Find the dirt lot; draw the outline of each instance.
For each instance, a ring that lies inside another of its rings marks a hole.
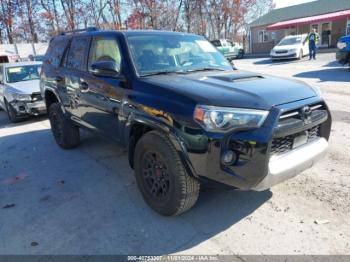
[[[0,113],[0,254],[222,254],[350,254],[350,69],[340,67],[334,60],[334,54],[321,54],[316,61],[271,62],[266,58],[237,60],[237,68],[302,80],[320,87],[332,111],[333,125],[328,156],[313,168],[296,177],[265,192],[243,192],[216,190],[208,190],[202,193],[196,206],[185,214],[172,218],[161,217],[148,208],[137,189],[132,171],[128,166],[126,154],[116,146],[84,132],[81,147],[70,151],[61,150],[56,146],[49,129],[49,122],[44,118],[34,119],[14,125],[8,124],[4,111]]]

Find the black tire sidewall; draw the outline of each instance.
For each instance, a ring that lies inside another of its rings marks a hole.
[[[77,127],[72,124],[71,120],[67,119],[62,110],[59,103],[53,103],[49,108],[48,113],[51,127],[56,143],[61,147],[65,149],[68,149],[73,148],[77,146],[79,142],[79,131]],[[57,132],[57,127],[55,122],[54,124],[54,118],[56,118],[59,123],[62,127],[61,133],[62,131],[62,133],[60,137],[58,137]]]
[[[57,143],[57,144],[61,146],[63,138],[61,136],[60,138],[57,136],[56,123],[55,124],[53,118],[57,118],[57,121],[62,121],[60,114],[60,112],[58,112],[58,108],[57,104],[52,104],[49,109],[49,114],[48,114],[51,127],[52,132]]]
[[[5,102],[6,111],[9,121],[12,123],[16,123],[20,120],[16,117],[16,112],[15,114],[14,110],[10,104],[6,101]],[[14,114],[14,116],[11,116],[11,114]]]
[[[158,138],[155,134],[151,134],[144,137],[142,137],[136,146],[135,155],[135,174],[137,183],[140,190],[145,200],[151,208],[161,214],[169,216],[175,214],[178,210],[181,204],[181,200],[184,196],[183,192],[182,183],[179,176],[184,172],[183,165],[179,166],[178,156],[174,156],[174,151],[170,148],[168,144],[163,141],[163,138],[159,137]],[[162,200],[161,202],[153,197],[146,188],[145,182],[142,176],[142,163],[144,154],[150,151],[156,152],[161,155],[168,169],[170,183],[169,184],[169,190],[168,197]]]

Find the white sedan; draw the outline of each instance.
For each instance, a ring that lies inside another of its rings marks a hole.
[[[288,36],[284,37],[271,51],[270,53],[270,57],[274,60],[283,59],[301,59],[305,56],[309,55],[308,41],[307,34],[302,34],[304,35]]]
[[[41,62],[23,62],[19,63],[12,63],[0,64],[0,108],[4,109],[7,112],[10,122],[17,122],[22,118],[31,115],[36,115],[45,113],[46,111],[45,103],[42,98],[40,91],[40,78]]]

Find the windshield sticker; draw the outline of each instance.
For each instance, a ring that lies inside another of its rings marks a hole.
[[[20,73],[22,71],[22,67],[11,67],[13,68],[9,68],[8,71],[10,73]]]
[[[215,48],[208,42],[203,40],[197,40],[195,41],[204,52],[217,52]]]

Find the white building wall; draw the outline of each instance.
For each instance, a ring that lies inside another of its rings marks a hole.
[[[35,55],[33,54],[39,55],[43,55],[45,54],[48,47],[48,43],[37,43],[33,45],[31,44],[25,43],[27,44],[15,44],[17,45],[11,44],[6,44],[0,45],[0,54],[9,55],[18,54],[22,58],[28,58],[29,55]],[[17,46],[17,51],[16,49]]]

